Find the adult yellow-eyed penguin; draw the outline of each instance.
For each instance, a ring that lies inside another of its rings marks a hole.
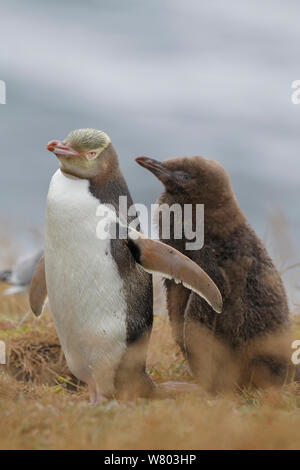
[[[161,240],[182,252],[199,265],[209,274],[221,291],[223,299],[223,315],[215,314],[209,306],[181,285],[177,285],[171,280],[166,281],[169,314],[175,337],[186,356],[192,369],[200,384],[210,391],[220,391],[231,389],[236,385],[263,387],[281,385],[292,378],[293,373],[290,324],[286,295],[280,277],[260,240],[247,222],[238,204],[232,189],[229,176],[221,165],[215,161],[196,156],[168,159],[162,162],[145,157],[137,157],[137,162],[155,175],[164,184],[164,191],[159,198],[158,204],[164,204],[168,207],[178,203],[183,209],[185,204],[191,204],[195,213],[196,204],[204,204],[204,247],[199,250],[186,250],[186,239],[176,240],[171,232],[171,239],[166,239],[160,234]]]
[[[125,181],[120,170],[117,155],[109,138],[104,132],[91,129],[80,129],[70,133],[64,141],[50,141],[46,148],[55,154],[60,163],[60,168],[52,178],[47,199],[45,257],[41,259],[33,278],[30,293],[30,301],[33,312],[37,315],[41,313],[45,299],[48,294],[50,308],[61,344],[70,370],[76,377],[89,385],[91,403],[95,403],[103,397],[118,397],[151,396],[154,386],[145,369],[147,347],[152,326],[152,281],[150,273],[158,271],[185,284],[206,298],[216,310],[220,310],[222,302],[220,293],[209,277],[195,264],[181,254],[164,244],[145,238],[136,230],[129,230],[124,215],[119,213],[119,196],[127,196],[127,206],[132,206],[132,200]],[[114,237],[112,227],[117,224],[119,229],[125,225],[129,237]],[[106,238],[97,236],[100,212],[106,225],[104,232],[110,235]]]

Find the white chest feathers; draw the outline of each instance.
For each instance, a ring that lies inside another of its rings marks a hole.
[[[47,284],[50,307],[56,327],[69,367],[74,375],[88,383],[92,381],[96,382],[100,393],[107,395],[113,393],[113,383],[115,371],[126,348],[126,301],[122,279],[110,250],[110,241],[97,238],[96,232],[99,221],[97,214],[100,202],[89,193],[89,181],[66,176],[59,169],[52,178],[47,201],[46,222],[46,240],[45,255]],[[114,219],[113,213],[110,219]]]

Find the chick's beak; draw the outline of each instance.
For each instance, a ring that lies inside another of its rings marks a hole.
[[[171,181],[174,180],[174,176],[172,172],[165,167],[163,163],[153,159],[146,157],[142,156],[135,159],[137,163],[151,172],[164,184],[166,184]]]
[[[64,156],[69,157],[73,157],[77,156],[77,157],[81,155],[80,153],[68,145],[61,142],[57,140],[52,140],[46,145],[46,149],[52,152],[56,155]]]

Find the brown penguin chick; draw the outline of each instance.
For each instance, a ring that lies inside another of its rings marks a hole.
[[[144,157],[137,157],[137,162],[150,171],[164,184],[164,191],[156,202],[169,208],[174,204],[180,204],[183,213],[183,204],[192,204],[194,216],[196,204],[204,204],[204,247],[199,250],[186,250],[186,239],[174,239],[174,219],[171,219],[171,239],[163,239],[160,214],[159,227],[161,240],[182,252],[204,269],[218,286],[223,298],[223,314],[217,314],[198,297],[191,293],[181,285],[177,286],[172,280],[166,280],[168,310],[175,338],[185,355],[193,372],[202,386],[213,392],[233,389],[235,385],[243,387],[252,385],[256,387],[279,386],[291,380],[294,372],[291,360],[291,338],[288,305],[282,281],[262,243],[249,225],[239,206],[232,189],[229,176],[223,167],[215,161],[196,156],[167,159],[163,163]]]

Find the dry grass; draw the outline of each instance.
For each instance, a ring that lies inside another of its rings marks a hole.
[[[300,398],[294,386],[279,391],[248,393],[211,398],[205,395],[182,394],[174,399],[160,400],[139,400],[129,403],[107,402],[93,407],[89,406],[87,389],[70,375],[61,352],[52,321],[48,313],[37,320],[28,312],[26,295],[16,298],[0,298],[0,338],[6,342],[9,360],[6,366],[0,366],[0,449],[300,449]],[[167,320],[156,316],[148,360],[148,368],[155,382],[170,380],[191,380],[181,354],[174,344]],[[300,319],[294,322],[295,336],[300,338]]]

